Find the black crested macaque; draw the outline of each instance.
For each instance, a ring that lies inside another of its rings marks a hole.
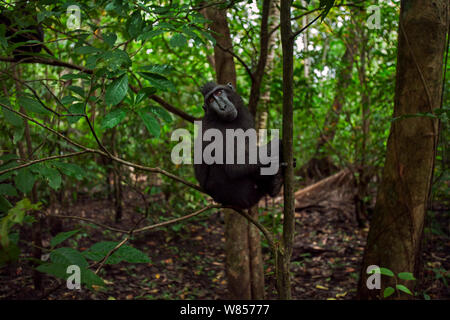
[[[281,141],[277,138],[279,145],[279,151],[278,155],[272,153],[271,143],[258,147],[256,139],[245,138],[240,140],[240,146],[235,137],[227,137],[226,129],[241,129],[245,131],[249,129],[254,129],[254,119],[244,104],[242,99],[235,91],[231,84],[219,85],[213,82],[209,82],[202,87],[201,91],[204,97],[204,107],[205,114],[201,121],[202,127],[201,131],[202,135],[198,134],[196,144],[201,147],[202,157],[206,146],[216,141],[212,137],[210,141],[204,141],[205,132],[209,129],[217,129],[223,136],[223,162],[219,163],[215,162],[208,164],[203,160],[201,164],[194,160],[195,175],[204,191],[220,204],[241,209],[248,209],[257,203],[264,195],[276,196],[280,191],[283,181],[282,170],[279,170],[282,151],[281,146]],[[259,154],[256,161],[250,162],[249,153],[261,150],[276,164],[276,170],[270,175],[261,175],[261,168],[267,168],[271,166],[267,160],[261,161]],[[230,149],[226,147],[230,140],[234,140],[233,164],[226,160]],[[245,162],[241,165],[236,160],[239,150],[244,150],[245,156]]]
[[[0,6],[0,25],[5,25],[5,33],[8,43],[7,51],[11,54],[15,61],[19,61],[23,59],[32,57],[32,55],[40,52],[43,48],[44,34],[42,26],[37,22],[36,9],[32,4],[28,4],[27,1],[18,1],[13,9],[11,9]]]

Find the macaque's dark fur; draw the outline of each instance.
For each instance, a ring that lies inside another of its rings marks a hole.
[[[249,208],[256,204],[264,195],[268,194],[273,197],[279,193],[283,181],[282,176],[282,170],[278,170],[278,173],[274,175],[260,175],[260,168],[264,166],[260,164],[214,164],[210,165],[204,163],[200,164],[194,164],[195,173],[196,177],[204,191],[208,194],[218,203],[243,209]],[[238,111],[237,117],[231,121],[224,121],[217,112],[211,108],[206,100],[204,105],[205,115],[202,120],[202,133],[211,128],[215,128],[221,131],[224,138],[224,145],[226,140],[225,130],[242,128],[244,131],[250,128],[254,128],[254,121],[252,116],[244,104],[242,99],[234,90],[231,85],[227,86],[218,86],[215,82],[210,82],[202,87],[201,91],[204,96],[216,88],[221,88]],[[211,141],[202,142],[202,151]],[[226,160],[225,147],[223,156]],[[280,155],[282,152],[280,142]]]

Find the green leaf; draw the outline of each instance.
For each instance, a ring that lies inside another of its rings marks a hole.
[[[106,115],[102,121],[101,126],[101,128],[112,128],[119,124],[125,117],[126,116],[126,112],[122,109],[119,108],[114,110]]]
[[[169,42],[170,46],[174,48],[182,48],[186,46],[187,44],[187,42],[186,37],[182,34],[177,33],[173,35]]]
[[[48,110],[44,108],[40,102],[32,98],[27,97],[23,96],[18,96],[18,101],[19,105],[26,109],[27,111],[36,113],[41,114],[51,114]]]
[[[170,65],[166,64],[154,64],[150,65],[144,66],[140,68],[141,71],[146,72],[154,73],[162,75],[167,75],[171,73],[176,69]]]
[[[151,9],[155,14],[160,15],[161,15],[169,13],[170,9],[170,6],[163,6],[154,5],[150,7],[152,8]]]
[[[143,25],[142,17],[140,13],[140,11],[135,11],[128,20],[127,23],[127,31],[131,38],[135,38],[136,37],[141,33]]]
[[[18,195],[16,190],[12,185],[8,184],[0,184],[0,195],[12,196],[16,196]]]
[[[397,274],[398,278],[405,280],[416,280],[416,278],[414,277],[412,273],[408,272],[402,272]]]
[[[170,30],[174,30],[176,29],[174,25],[167,22],[159,22],[157,26],[156,24],[156,27],[159,28]]]
[[[63,264],[59,263],[47,263],[40,265],[35,269],[39,271],[56,277],[62,279],[66,280],[70,276],[67,272],[68,265]],[[86,285],[90,287],[93,285],[98,285],[103,286],[105,285],[102,279],[89,269],[80,267],[81,283]]]
[[[58,170],[47,166],[42,166],[40,172],[40,174],[46,178],[48,182],[50,187],[55,190],[59,189],[60,186],[62,181],[61,175]]]
[[[14,127],[13,130],[13,143],[15,144],[22,140],[24,134],[25,128],[23,127]]]
[[[39,25],[45,18],[54,16],[57,13],[50,11],[42,11],[37,13],[37,21]]]
[[[151,30],[143,33],[138,36],[137,39],[138,41],[142,40],[144,41],[155,37],[164,33],[165,31],[161,29],[157,29],[155,30]]]
[[[396,288],[399,290],[410,295],[412,295],[412,293],[406,286],[399,284],[398,285],[397,283]]]
[[[105,52],[99,56],[103,61],[104,66],[113,71],[117,71],[122,67],[127,68],[131,66],[132,62],[127,52],[119,49],[113,49],[115,50]],[[101,66],[100,62],[98,65]]]
[[[58,233],[56,236],[51,239],[50,243],[52,247],[54,247],[72,236],[80,231],[78,228],[77,230],[73,230],[71,231]]]
[[[89,269],[80,268],[81,276],[81,283],[83,283],[87,285],[88,286],[96,285],[99,286],[105,286],[105,284],[103,280],[97,275],[92,271]]]
[[[114,106],[121,102],[127,93],[128,89],[128,78],[127,74],[124,74],[123,76],[113,81],[108,87],[105,94],[105,100],[106,104],[110,106]]]
[[[144,110],[147,112],[150,112],[157,116],[159,118],[163,119],[165,122],[170,123],[173,121],[172,116],[164,109],[160,107],[154,106],[149,106],[143,109]]]
[[[96,243],[82,253],[85,258],[95,261],[99,261],[103,259],[118,243],[119,242],[103,241],[101,242]],[[106,264],[112,264],[119,263],[121,260],[114,259],[116,258],[111,256],[115,255],[114,254],[110,256],[106,262]]]
[[[12,208],[12,204],[5,198],[1,195],[0,196],[0,212],[6,212],[10,209]]]
[[[192,39],[196,40],[196,41],[200,40],[199,36],[195,33],[193,28],[191,28],[188,26],[184,26],[182,29],[183,33],[190,37]]]
[[[66,280],[69,276],[67,272],[67,265],[54,263],[48,263],[40,265],[35,269],[39,271],[39,272],[46,273],[53,276]]]
[[[390,270],[386,268],[381,267],[380,269],[380,273],[383,275],[389,276],[390,277],[394,277],[394,273]]]
[[[5,118],[10,124],[16,127],[23,127],[24,125],[24,120],[18,115],[2,106],[1,107],[2,111]],[[4,97],[0,97],[0,103],[1,103],[11,108],[12,108],[9,99],[8,99]]]
[[[34,218],[30,215],[26,215],[27,211],[37,210],[40,209],[40,203],[32,204],[28,198],[25,198],[17,202],[15,206],[9,209],[7,215],[3,217],[0,223],[0,246],[6,247],[10,244],[9,237],[9,232],[12,227],[16,224],[21,224],[24,222],[33,222]]]
[[[89,264],[88,263],[83,255],[78,251],[72,248],[66,247],[62,247],[51,251],[50,256],[51,261],[55,263],[66,265],[76,265],[80,267],[81,268],[87,268]]]
[[[144,100],[144,98],[149,97],[155,93],[157,92],[156,88],[152,87],[144,87],[146,88],[142,88],[136,96],[135,102],[135,106]]]
[[[103,34],[103,39],[105,43],[107,43],[109,47],[113,47],[117,39],[117,35],[114,33],[108,33],[104,35]]]
[[[23,119],[20,116],[9,110],[4,108],[2,108],[3,114],[6,120],[7,121],[12,125],[16,127],[23,127],[24,123]]]
[[[384,290],[383,294],[384,298],[386,298],[392,295],[395,291],[395,289],[389,286],[388,288],[387,286]]]
[[[320,2],[319,7],[323,8],[324,6],[324,9],[321,15],[322,15],[322,20],[321,18],[322,22],[328,14],[332,7],[333,7],[335,0],[320,0]]]
[[[15,185],[21,192],[26,193],[24,194],[29,193],[32,189],[34,185],[36,177],[31,172],[28,168],[23,168],[25,169],[20,169],[18,173],[15,177],[14,179]]]
[[[66,96],[61,99],[61,103],[64,105],[68,105],[71,104],[76,101],[79,101],[79,99],[71,95],[67,95],[69,96]]]
[[[75,73],[71,73],[61,76],[62,81],[63,80],[67,80],[82,79],[89,80],[90,78],[89,76],[83,73],[79,73],[73,74]]]
[[[68,111],[71,114],[84,114],[84,112],[85,104],[80,102],[81,103],[76,103],[69,106]],[[80,118],[81,120],[82,116],[68,116],[67,119],[67,121],[71,124],[76,123]]]
[[[216,43],[216,42],[213,36],[208,32],[202,31],[200,29],[200,32],[205,38],[211,42],[214,47]]]
[[[151,85],[156,88],[160,90],[167,91],[176,92],[175,86],[165,77],[161,75],[153,73],[145,72],[139,72],[139,73],[144,79],[148,80]]]
[[[155,137],[159,137],[160,133],[160,126],[157,120],[149,113],[139,110],[138,113],[145,125],[150,134]]]
[[[203,15],[197,12],[192,12],[191,14],[192,20],[194,23],[199,24],[204,24],[210,21],[211,20],[206,19]]]
[[[34,210],[39,210],[41,206],[40,202],[36,203],[37,204],[32,204],[28,198],[25,198],[16,203],[16,205],[9,211],[8,215],[11,217],[11,221],[15,223],[22,223],[24,220],[25,214],[27,211]]]
[[[147,263],[151,262],[151,261],[148,256],[141,251],[133,247],[126,245],[122,245],[117,251],[117,255],[121,257],[124,261],[131,263]]]
[[[63,174],[76,178],[77,180],[81,180],[85,176],[85,172],[82,168],[75,164],[62,162],[56,161],[52,161],[52,165],[53,165],[59,169]]]
[[[90,46],[81,46],[83,47],[79,47],[75,48],[74,52],[77,54],[91,54],[96,53],[103,52],[103,50]]]
[[[85,95],[84,89],[78,86],[72,86],[74,85],[70,86],[69,85],[68,89],[76,93],[82,97],[83,97],[84,99]]]
[[[131,263],[146,263],[150,262],[150,260],[147,255],[146,255],[137,249],[127,245],[123,245],[108,258],[105,264],[116,264],[125,261]],[[95,261],[99,261],[103,259],[106,255],[118,245],[118,242],[104,241],[95,244],[83,253],[84,256],[89,259]]]

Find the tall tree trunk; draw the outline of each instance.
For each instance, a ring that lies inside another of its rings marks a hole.
[[[308,51],[308,29],[306,29],[303,34],[302,37],[303,46],[303,50],[306,56],[304,59],[304,75],[305,79],[309,79],[310,67],[310,60],[308,56],[307,57]],[[309,23],[308,15],[304,15],[302,18],[302,25],[305,26]],[[308,4],[305,0],[301,0],[301,2],[302,6],[306,8]]]
[[[260,99],[249,97],[255,104],[253,110],[255,118],[255,126],[257,130],[266,128],[268,111],[270,100],[270,88],[271,74],[274,62],[276,33],[269,34],[269,31],[276,27],[279,21],[279,12],[277,7],[279,6],[279,0],[269,1],[265,0],[262,14],[264,23],[261,24],[261,41],[260,50],[266,50],[267,53],[260,53],[260,61],[265,60],[264,63],[259,63],[257,67],[262,69],[261,74],[255,73],[255,80],[252,84],[251,94],[259,95]],[[250,268],[252,295],[252,299],[264,299],[264,272],[260,232],[253,224],[249,223],[248,228],[249,238]],[[253,218],[258,219],[258,203],[248,212]],[[256,90],[257,84],[257,80],[264,90]],[[265,142],[259,141],[260,144]]]
[[[294,188],[293,147],[293,49],[295,36],[292,31],[291,20],[291,0],[281,0],[280,17],[281,37],[283,57],[283,134],[282,138],[283,148],[283,156],[284,160],[287,164],[284,175],[284,208],[283,231],[283,246],[278,250],[276,259],[277,269],[277,284],[280,299],[291,299],[290,264],[294,234]]]
[[[262,92],[260,97],[260,101],[256,109],[256,122],[255,120],[256,129],[265,129],[267,126],[268,112],[270,104],[270,92],[272,77],[272,71],[274,67],[275,49],[275,45],[277,40],[277,36],[278,32],[273,32],[268,39],[268,51],[262,85]],[[279,0],[273,0],[270,7],[268,23],[268,30],[272,30],[278,25],[280,20],[278,6],[279,8]]]
[[[230,209],[225,209],[225,247],[226,259],[225,266],[228,284],[229,295],[231,299],[252,299],[252,294],[251,285],[249,248],[248,221],[243,217]],[[214,48],[214,64],[216,68],[216,79],[219,84],[224,84],[231,82],[236,88],[236,75],[233,57],[227,50],[232,50],[232,42],[226,16],[226,10],[220,10],[213,6],[203,9],[203,13],[207,19],[213,21],[209,26],[212,31],[217,44]]]
[[[236,87],[236,72],[233,57],[227,50],[232,50],[233,47],[226,15],[226,9],[220,10],[216,6],[211,6],[203,9],[204,16],[211,21],[209,28],[214,32],[212,34],[216,41],[216,45],[214,47],[214,60],[217,82],[220,84],[225,84],[231,82]]]
[[[424,116],[404,117],[408,115],[430,112],[440,107],[441,102],[443,67],[443,59],[449,23],[449,0],[402,0],[399,25],[397,68],[395,95],[394,115],[397,119],[392,124],[387,146],[386,160],[382,180],[379,187],[376,205],[367,242],[361,273],[359,288],[359,297],[363,299],[373,299],[380,295],[380,290],[369,290],[366,284],[368,276],[366,272],[368,266],[373,265],[390,269],[395,273],[404,272],[412,272],[417,276],[420,265],[419,260],[424,221],[433,173],[436,147],[438,139],[438,120]],[[381,284],[381,295],[385,287],[395,285],[392,278],[383,277]],[[408,282],[404,283],[411,289],[414,283]]]

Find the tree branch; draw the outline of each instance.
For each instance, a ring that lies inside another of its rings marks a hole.
[[[64,62],[56,59],[31,57],[32,58],[27,58],[20,61],[22,63],[36,63],[64,67],[71,69],[80,71],[87,74],[92,74],[93,70],[77,65],[69,63]],[[168,111],[192,123],[198,119],[175,107],[158,96],[153,94],[150,98],[158,103]],[[13,63],[17,62],[14,58],[6,57],[0,57],[0,61],[8,62]],[[139,90],[130,84],[129,87],[133,90],[136,94]]]
[[[234,57],[240,62],[247,72],[253,83],[254,79],[254,76],[250,68],[241,57],[234,53],[232,50],[225,48],[218,43],[216,41],[216,46],[222,50],[230,54]]]
[[[151,230],[156,228],[165,226],[171,224],[183,221],[198,215],[210,209],[219,208],[221,208],[221,205],[210,205],[190,214],[177,218],[152,225],[147,226],[139,229],[134,230],[133,233],[134,234],[142,232]]]
[[[98,154],[125,165],[139,169],[143,171],[161,174],[166,176],[174,180],[182,183],[187,186],[203,193],[204,193],[200,186],[187,181],[173,174],[161,169],[157,167],[153,168],[144,166],[127,161],[98,149],[92,149],[84,146],[74,141],[53,129],[41,123],[22,113],[11,108],[3,103],[0,102],[0,106],[1,106],[10,111],[15,113],[25,119],[32,122],[53,133],[63,139],[70,144],[75,146],[87,152],[94,153]]]
[[[197,118],[190,115],[181,110],[178,109],[164,100],[160,97],[156,95],[152,94],[154,95],[149,96],[149,98],[155,101],[168,111],[192,123],[197,120],[200,120],[200,118]]]
[[[323,12],[320,14],[305,26],[298,31],[297,31],[292,34],[292,38],[295,39],[296,37],[310,26],[322,16]]]
[[[66,154],[62,155],[52,156],[27,162],[27,163],[14,167],[10,168],[0,171],[0,176],[4,174],[12,171],[17,170],[33,165],[37,163],[54,160],[55,159],[59,159],[73,157],[84,154],[89,153],[93,153],[93,151],[87,150],[83,150],[83,151]]]
[[[260,34],[260,45],[259,56],[256,70],[253,74],[252,82],[248,106],[250,113],[255,117],[256,115],[257,107],[260,97],[260,93],[261,85],[266,65],[268,53],[268,45],[270,37],[268,31],[268,22],[271,3],[271,0],[263,0],[262,16]]]
[[[27,58],[20,60],[20,63],[36,63],[48,65],[64,67],[80,71],[84,73],[91,74],[93,73],[93,70],[80,66],[74,64],[61,61],[56,59],[39,57],[29,57],[31,58]],[[13,63],[17,62],[15,58],[5,57],[0,57],[0,61]]]

